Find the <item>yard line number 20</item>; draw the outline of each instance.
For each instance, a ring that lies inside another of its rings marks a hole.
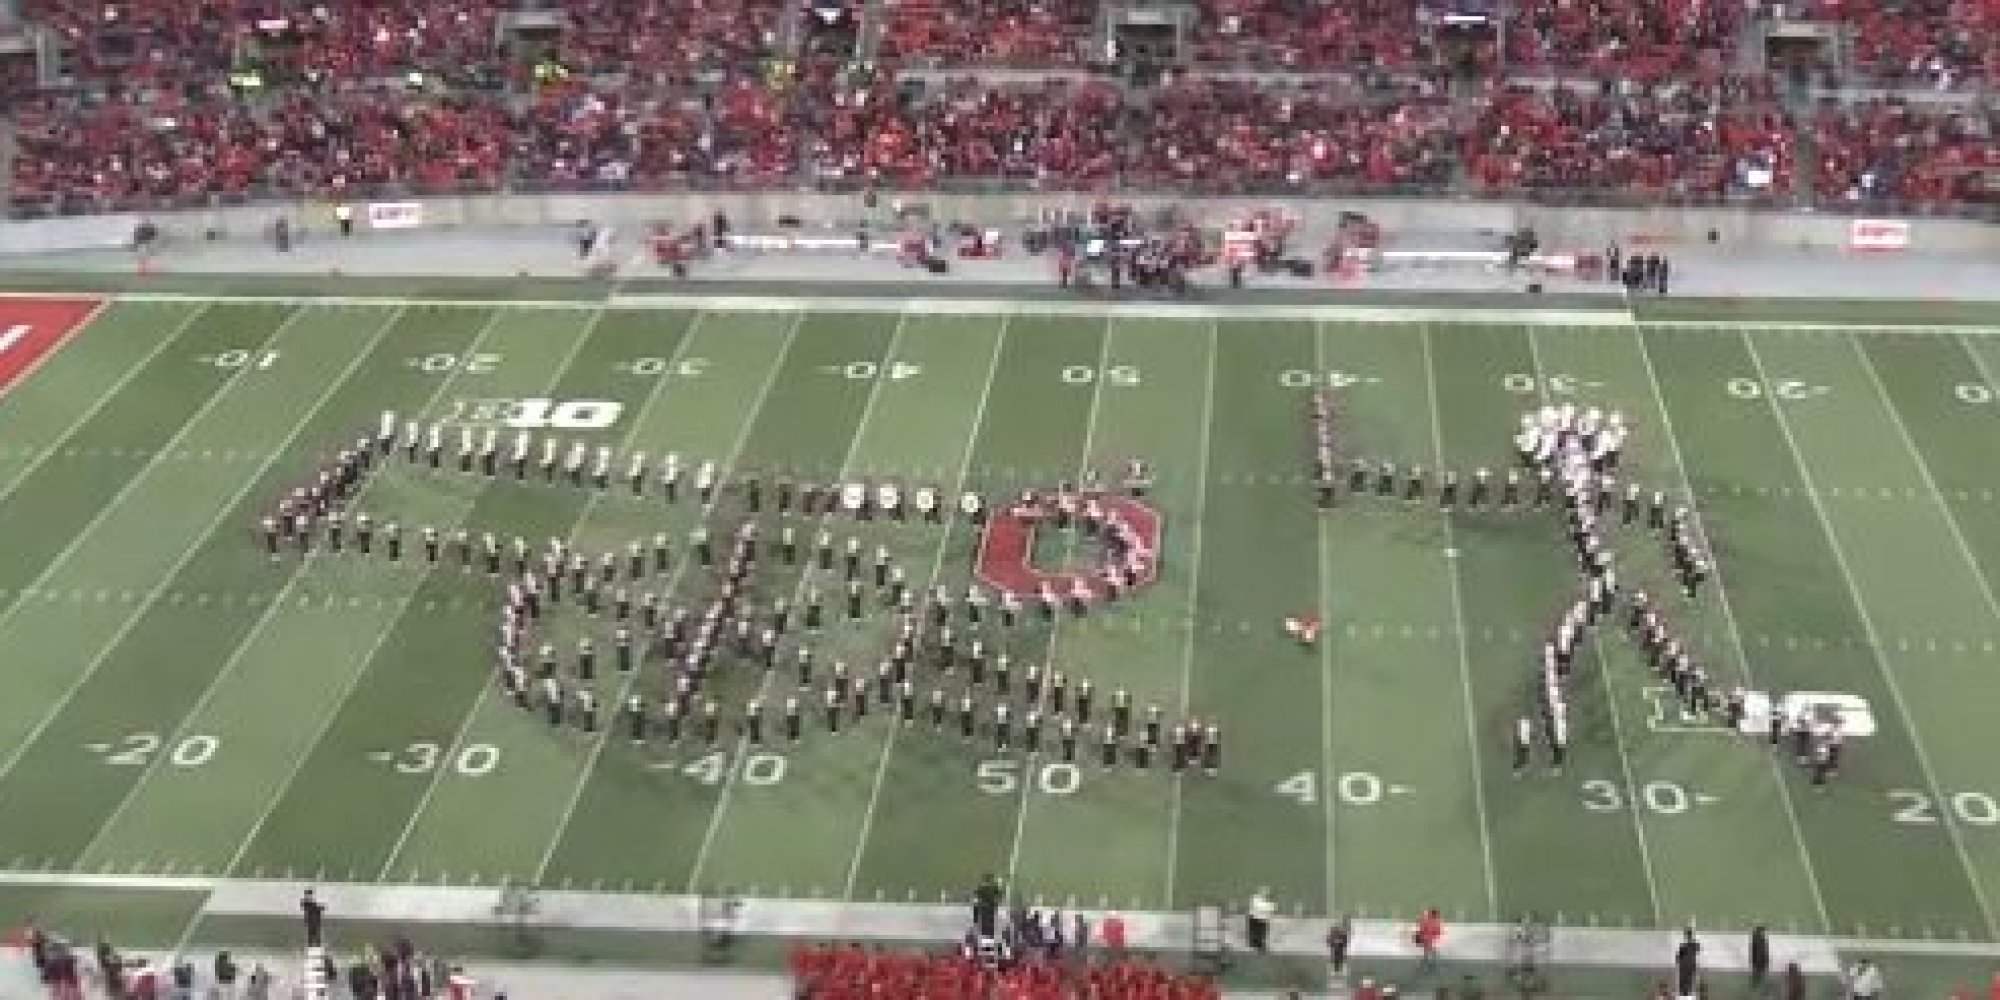
[[[1892,817],[1894,822],[1903,825],[1935,825],[1945,818],[1975,827],[2000,827],[2000,801],[1990,794],[1978,791],[1964,791],[1934,795],[1925,791],[1910,789],[1891,789],[1885,793],[1894,807]]]
[[[187,768],[200,767],[212,761],[221,746],[220,738],[207,734],[193,734],[179,737],[169,741],[156,732],[134,732],[118,739],[103,747],[102,756],[105,763],[120,767],[147,767],[161,757],[161,750],[165,751],[164,760],[174,767]]]

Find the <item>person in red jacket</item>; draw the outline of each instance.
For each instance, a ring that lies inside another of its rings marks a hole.
[[[1106,949],[1114,959],[1122,958],[1126,947],[1126,928],[1121,916],[1109,914],[1100,922],[1099,935]]]
[[[1421,966],[1427,969],[1435,966],[1439,949],[1444,935],[1444,926],[1439,912],[1435,909],[1427,909],[1419,919],[1414,934],[1414,942],[1421,953]]]

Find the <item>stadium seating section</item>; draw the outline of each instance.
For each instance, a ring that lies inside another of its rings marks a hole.
[[[1220,192],[1433,193],[1683,202],[1723,200],[1938,212],[1992,207],[2000,168],[1985,89],[2000,66],[2000,0],[1807,0],[1790,11],[1844,32],[1850,83],[1910,89],[1818,103],[1761,75],[1739,75],[1763,8],[1721,0],[1519,0],[1497,27],[1467,41],[1431,4],[1408,0],[1196,0],[1188,10],[1183,61],[1141,85],[1104,72],[1098,5],[1084,0],[855,0],[867,61],[801,53],[796,6],[776,0],[205,0],[21,0],[24,23],[56,40],[66,78],[37,89],[31,59],[2,62],[17,138],[10,193],[17,214],[203,205],[273,195],[347,199],[461,191],[827,184],[908,187],[974,182],[1097,191],[1116,185]],[[550,28],[531,53],[513,41],[525,13]],[[246,65],[260,70],[261,87],[231,86]],[[1823,84],[1828,69],[1814,57],[1802,72]]]
[[[1204,979],[1178,975],[1143,962],[1123,960],[1099,963],[1023,961],[997,969],[957,954],[926,954],[867,949],[857,946],[821,946],[797,948],[792,955],[792,972],[802,997],[811,1000],[869,1000],[892,997],[902,1000],[982,1000],[991,996],[1020,1000],[1218,1000],[1219,990]]]

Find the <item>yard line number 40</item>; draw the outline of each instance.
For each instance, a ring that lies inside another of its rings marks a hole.
[[[1375,773],[1364,771],[1350,771],[1341,774],[1333,781],[1333,789],[1342,803],[1353,806],[1371,806],[1381,803],[1390,793],[1405,790],[1387,782]],[[1303,805],[1314,805],[1320,801],[1321,793],[1320,775],[1315,771],[1308,770],[1300,772],[1278,783],[1273,789],[1280,795],[1294,800]]]

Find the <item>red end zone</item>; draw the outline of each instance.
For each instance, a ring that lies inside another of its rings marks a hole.
[[[0,394],[4,394],[10,386],[24,378],[73,335],[85,327],[106,301],[98,298],[0,298]]]

